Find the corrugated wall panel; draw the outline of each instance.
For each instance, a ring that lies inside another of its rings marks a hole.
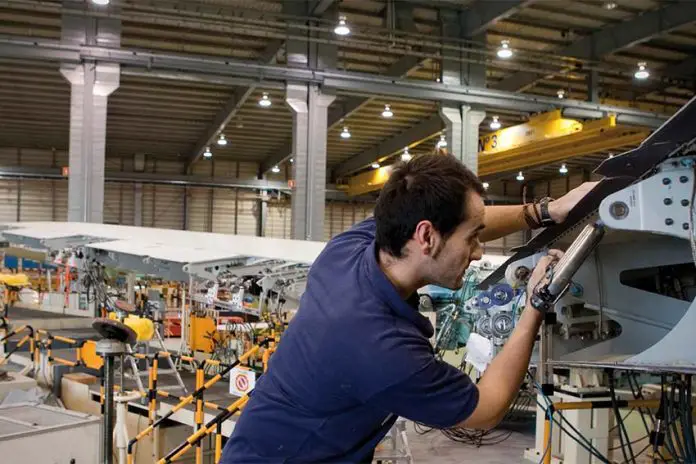
[[[331,221],[333,212],[332,209],[332,202],[326,202],[325,207],[325,213],[323,227],[323,240],[328,242],[331,238]]]
[[[135,197],[135,188],[134,184],[130,184],[122,183],[120,188],[120,192],[122,211],[122,225],[134,225]]]
[[[17,201],[18,181],[10,180],[0,180],[0,222],[17,222]]]
[[[549,183],[545,181],[540,182],[533,183],[533,187],[534,197],[537,199],[545,197],[550,195]],[[534,199],[527,197],[527,202],[528,202]]]
[[[239,162],[239,179],[253,179],[257,178],[258,173],[259,165],[258,163],[248,162]]]
[[[10,166],[15,166],[19,164],[18,148],[0,148],[0,164]]]
[[[51,221],[53,217],[53,204],[51,182],[44,180],[20,180],[20,221]]]
[[[156,208],[155,200],[156,201],[155,189],[155,185],[142,184],[142,225],[146,227],[155,227],[154,222],[154,212]]]
[[[63,221],[67,221],[68,217],[68,180],[53,180],[54,187],[53,190],[53,220],[61,222]]]
[[[237,235],[257,235],[257,206],[258,194],[252,191],[246,190],[238,190],[238,202]],[[243,163],[246,164],[256,164],[254,163]]]
[[[157,160],[154,164],[155,172],[158,173],[180,174],[184,173],[185,166],[183,162],[177,161]]]
[[[266,222],[266,227],[264,233],[264,237],[283,238],[290,238],[291,209],[289,203],[285,202],[269,202],[268,209],[268,216]]]
[[[121,197],[121,189],[124,187],[132,187],[131,185],[109,182],[105,182],[104,203],[104,213],[103,218],[105,224],[122,224],[123,215]]]
[[[219,233],[234,234],[236,231],[235,224],[236,206],[236,189],[219,188],[214,190],[213,215],[213,232]]]
[[[105,162],[105,170],[121,171],[122,162],[122,158],[110,157],[106,157]]]
[[[346,208],[344,203],[335,202],[337,203],[331,203],[331,238],[332,238],[344,231],[346,228],[347,223],[352,222],[353,216],[352,208],[347,213],[345,210]]]
[[[549,195],[553,198],[558,198],[564,195],[567,191],[567,184],[568,180],[566,176],[561,178],[557,178],[550,181],[550,185],[551,187]]]
[[[25,149],[21,149],[21,165],[24,166],[47,167],[51,167],[53,164],[53,152],[49,150]]]
[[[574,174],[570,176],[569,181],[569,185],[570,189],[576,188],[577,187],[583,183],[583,175],[581,174]]]
[[[213,161],[203,160],[196,163],[192,166],[192,174],[200,176],[213,176],[213,167],[215,163]]]
[[[169,186],[157,185],[155,188],[155,196],[154,227],[169,229],[183,229],[184,225],[184,202],[185,188],[178,186]]]
[[[188,225],[187,229],[194,231],[208,232],[212,230],[212,223],[211,208],[213,189],[200,187],[189,187],[187,206],[188,206]]]
[[[223,177],[232,178],[237,177],[237,162],[230,161],[224,160],[215,160],[214,163],[214,177]]]

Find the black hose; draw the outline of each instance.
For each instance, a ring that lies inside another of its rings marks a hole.
[[[612,407],[615,417],[619,424],[619,436],[622,454],[625,462],[631,462],[635,463],[635,458],[630,443],[630,439],[627,433],[617,405],[615,387],[615,380],[613,371],[610,370],[608,374],[609,376],[610,392]],[[626,445],[627,444],[632,459],[629,461],[626,451]],[[624,435],[626,439],[626,443],[624,443]]]
[[[673,432],[678,428],[676,423],[678,418],[674,409],[676,388],[675,382],[672,382],[670,392],[667,410],[667,419],[670,424],[668,431],[668,442],[671,446],[672,442],[676,445],[676,449],[673,445],[668,449],[673,456],[677,456],[678,458],[683,460],[685,455],[685,451],[678,433]],[[667,382],[663,375],[663,384],[662,388],[664,394],[664,384]]]
[[[685,438],[686,445],[689,450],[689,458],[690,462],[696,462],[696,443],[694,440],[692,415],[691,404],[691,376],[684,376],[683,381],[682,388],[680,388],[680,397],[683,398],[681,405],[681,411],[683,423],[683,427],[686,433]]]
[[[560,421],[553,416],[553,422],[558,425],[562,432],[564,432],[568,437],[572,439],[592,455],[605,464],[610,464],[609,460],[600,453],[584,435],[583,435],[561,414],[559,413]],[[562,425],[561,421],[565,421],[567,426],[577,435],[570,434],[567,429]],[[545,408],[537,399],[537,404],[544,410]],[[580,441],[582,439],[584,443]]]

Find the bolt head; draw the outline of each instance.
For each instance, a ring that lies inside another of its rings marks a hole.
[[[680,176],[679,180],[681,184],[682,183],[687,183],[688,181],[688,177],[686,176]]]
[[[671,198],[665,198],[664,200],[664,204],[667,205],[671,205],[673,201],[672,200]]]
[[[689,200],[685,199],[682,199],[681,201],[681,205],[685,207],[689,206]]]
[[[684,230],[688,230],[689,228],[689,224],[687,223],[683,223],[682,226]]]
[[[665,185],[669,185],[671,183],[671,179],[666,177],[667,178],[663,178],[662,183]]]
[[[665,220],[665,224],[669,226],[673,225],[674,221],[672,220],[674,219],[668,218]]]

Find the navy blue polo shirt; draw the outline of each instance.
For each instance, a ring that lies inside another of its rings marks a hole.
[[[468,377],[456,368],[436,359],[428,339],[434,332],[429,320],[417,311],[417,307],[403,299],[379,267],[375,245],[375,221],[368,219],[330,241],[312,266],[298,312],[283,335],[277,350],[271,357],[268,372],[260,378],[224,450],[222,464],[234,463],[359,462],[370,454],[399,416],[440,428],[454,426],[472,413],[478,402],[478,390]]]

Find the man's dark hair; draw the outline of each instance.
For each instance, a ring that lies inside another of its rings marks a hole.
[[[376,232],[376,244],[378,249],[383,250],[398,258],[402,257],[403,248],[413,235],[419,221],[428,220],[443,237],[448,238],[458,226],[468,218],[467,199],[470,192],[485,196],[485,190],[479,179],[459,161],[450,155],[421,155],[406,163],[400,163],[395,167],[380,194],[375,208]]]

